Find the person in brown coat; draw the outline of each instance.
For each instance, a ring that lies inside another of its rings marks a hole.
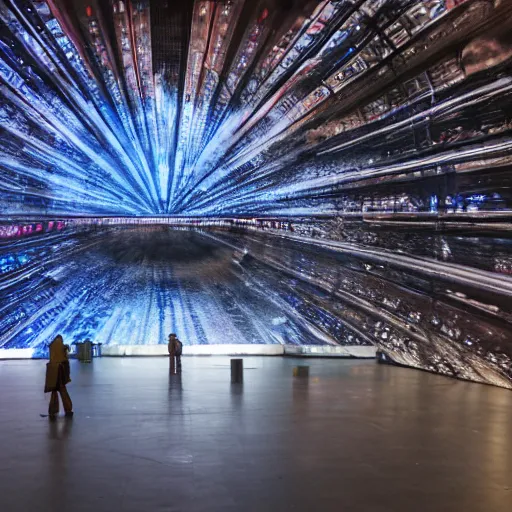
[[[48,414],[50,418],[54,418],[59,412],[59,401],[58,394],[60,394],[66,416],[69,417],[73,416],[73,407],[71,399],[67,391],[66,386],[71,381],[70,376],[70,367],[68,357],[68,353],[69,347],[63,343],[63,339],[61,335],[57,335],[49,346],[50,361],[47,365],[45,387],[45,393],[51,392]]]

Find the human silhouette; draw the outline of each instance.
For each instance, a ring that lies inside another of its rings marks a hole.
[[[182,367],[181,366],[182,344],[180,340],[179,340],[174,332],[169,335],[168,350],[170,357],[170,361],[171,371],[177,370],[177,372],[181,372]]]
[[[51,392],[48,414],[51,419],[55,418],[59,411],[59,401],[58,394],[60,394],[66,416],[69,417],[73,416],[73,407],[71,399],[67,391],[66,386],[71,381],[70,376],[70,367],[68,357],[69,346],[64,345],[62,335],[57,335],[49,346],[50,361],[47,365],[45,385],[45,393]]]

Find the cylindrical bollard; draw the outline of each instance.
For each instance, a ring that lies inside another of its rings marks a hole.
[[[77,350],[78,348],[77,356],[78,360],[82,362],[86,362],[88,363],[92,362],[92,343],[88,340],[86,341],[77,343]]]
[[[83,362],[87,362],[88,363],[92,362],[92,355],[93,357],[92,348],[92,342],[88,340],[87,339],[84,343],[84,358]]]
[[[81,342],[77,342],[76,344],[77,352],[76,356],[79,361],[82,362],[84,357],[84,350],[83,343]]]
[[[243,381],[243,359],[231,359],[231,383],[242,383]]]
[[[298,366],[293,368],[293,376],[298,377],[309,377],[309,366]]]

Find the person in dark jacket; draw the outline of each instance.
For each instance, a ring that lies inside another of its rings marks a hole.
[[[172,370],[176,369],[177,372],[181,372],[181,365],[182,345],[181,341],[177,337],[175,333],[169,335],[168,351],[170,356],[171,371]]]
[[[66,386],[71,381],[70,376],[70,367],[68,357],[69,346],[64,345],[62,335],[57,335],[49,346],[50,360],[47,364],[45,386],[44,393],[51,393],[48,413],[50,418],[55,418],[59,411],[59,393],[63,404],[64,410],[67,417],[73,416],[73,407],[71,399],[67,391]]]

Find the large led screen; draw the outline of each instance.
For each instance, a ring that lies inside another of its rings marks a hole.
[[[73,341],[89,338],[107,345],[152,345],[165,342],[166,332],[174,330],[190,345],[230,343],[375,348],[395,362],[453,376],[511,387],[512,260],[510,246],[512,87],[512,4],[504,0],[182,0],[0,0],[0,348],[31,349],[38,355],[57,331]]]

